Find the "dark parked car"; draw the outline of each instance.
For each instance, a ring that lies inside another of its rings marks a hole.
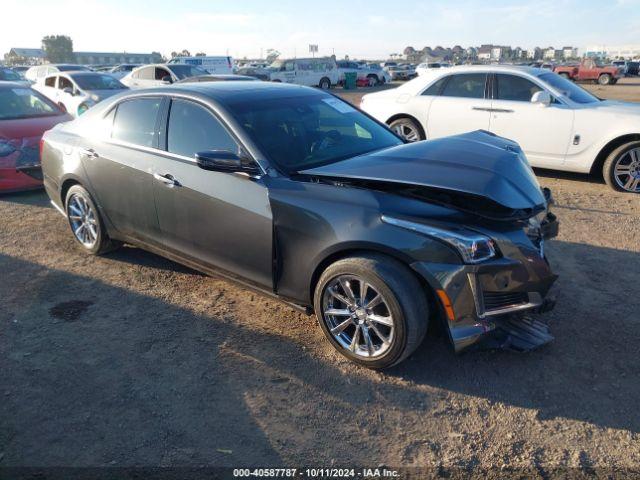
[[[88,253],[102,254],[127,241],[203,271],[221,273],[314,313],[331,344],[352,361],[373,368],[384,368],[404,360],[422,341],[429,321],[441,321],[457,352],[483,339],[518,349],[530,349],[551,339],[544,324],[518,315],[523,312],[540,312],[553,306],[546,296],[555,279],[544,254],[544,241],[557,233],[557,220],[548,210],[549,196],[541,189],[520,148],[514,143],[482,131],[438,140],[406,144],[389,129],[335,96],[307,87],[261,82],[219,82],[176,85],[152,90],[130,92],[105,100],[75,121],[45,134],[42,157],[46,189],[54,205],[64,214],[79,245]]]

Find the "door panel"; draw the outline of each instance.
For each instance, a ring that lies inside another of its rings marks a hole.
[[[516,141],[524,151],[531,165],[546,168],[558,168],[562,166],[572,137],[573,130],[574,110],[562,104],[556,103],[546,106],[531,103],[530,99],[535,92],[542,90],[540,86],[522,77],[512,75],[498,74],[496,78],[496,85],[492,107],[490,131],[500,136]]]
[[[195,163],[195,153],[206,150],[238,150],[238,145],[216,116],[204,106],[184,100],[173,100],[167,123],[166,148],[171,152],[158,158],[154,166],[154,195],[163,244],[166,248],[192,258],[201,263],[231,272],[266,288],[273,288],[272,269],[272,218],[267,189],[261,180],[252,179],[243,174],[214,172],[202,169]]]
[[[78,142],[77,148],[97,201],[102,211],[118,231],[131,237],[153,242],[160,238],[153,193],[152,168],[157,155],[153,147],[157,144],[156,125],[162,102],[161,98],[145,98],[125,101],[119,104],[104,120],[104,134],[102,139],[91,140],[86,138]]]
[[[446,81],[439,96],[435,97],[430,106],[427,124],[427,138],[435,138],[464,133],[481,129],[489,129],[491,100],[485,98],[486,84],[486,73],[474,74],[461,74],[451,75]]]
[[[272,288],[272,219],[267,188],[260,182],[242,175],[207,171],[201,169],[193,162],[164,157],[156,163],[156,169],[163,175],[171,175],[178,183],[175,187],[160,180],[154,180],[154,192],[163,245],[169,249],[213,267],[220,268],[268,288]]]

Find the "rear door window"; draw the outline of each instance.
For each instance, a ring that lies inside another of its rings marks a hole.
[[[452,75],[442,91],[442,96],[450,97],[473,98],[481,99],[484,98],[485,88],[487,75],[483,73],[472,74],[464,74]]]
[[[112,138],[118,140],[146,147],[154,147],[155,131],[156,122],[162,99],[158,97],[152,98],[140,98],[124,101],[117,106],[112,132]]]
[[[47,77],[44,82],[45,86],[55,88],[56,82],[56,76],[50,76],[52,77]]]

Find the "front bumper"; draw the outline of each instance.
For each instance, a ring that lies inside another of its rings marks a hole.
[[[548,294],[557,277],[552,271],[544,253],[543,241],[537,249],[522,234],[507,241],[503,238],[499,245],[503,256],[477,265],[458,265],[417,262],[412,264],[412,268],[424,278],[438,295],[452,344],[457,353],[481,342],[487,345],[507,347],[522,350],[535,348],[553,339],[541,322],[531,324],[532,315],[548,312],[555,306],[555,300]],[[553,214],[548,213],[541,227],[542,240],[553,238],[558,232],[558,222]]]

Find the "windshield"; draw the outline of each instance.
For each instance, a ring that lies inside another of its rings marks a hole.
[[[584,89],[573,82],[554,73],[544,73],[538,77],[538,78],[562,93],[564,96],[577,103],[584,104],[599,102],[599,99]]]
[[[386,128],[357,110],[346,102],[332,96],[310,95],[290,98],[254,99],[230,103],[229,109],[267,157],[282,170],[289,173],[336,162],[372,151],[402,144],[402,141]]]
[[[175,75],[179,79],[209,74],[208,72],[198,67],[193,66],[191,65],[176,64],[168,66],[168,67]]]
[[[104,74],[105,75],[98,74],[93,75],[71,75],[72,78],[81,90],[91,91],[94,90],[117,90],[127,88],[122,83],[110,75]]]
[[[58,115],[63,114],[54,104],[34,90],[27,88],[0,88],[0,120],[17,119],[48,116]]]
[[[0,80],[9,81],[20,81],[21,79],[20,75],[10,69],[0,69]]]

